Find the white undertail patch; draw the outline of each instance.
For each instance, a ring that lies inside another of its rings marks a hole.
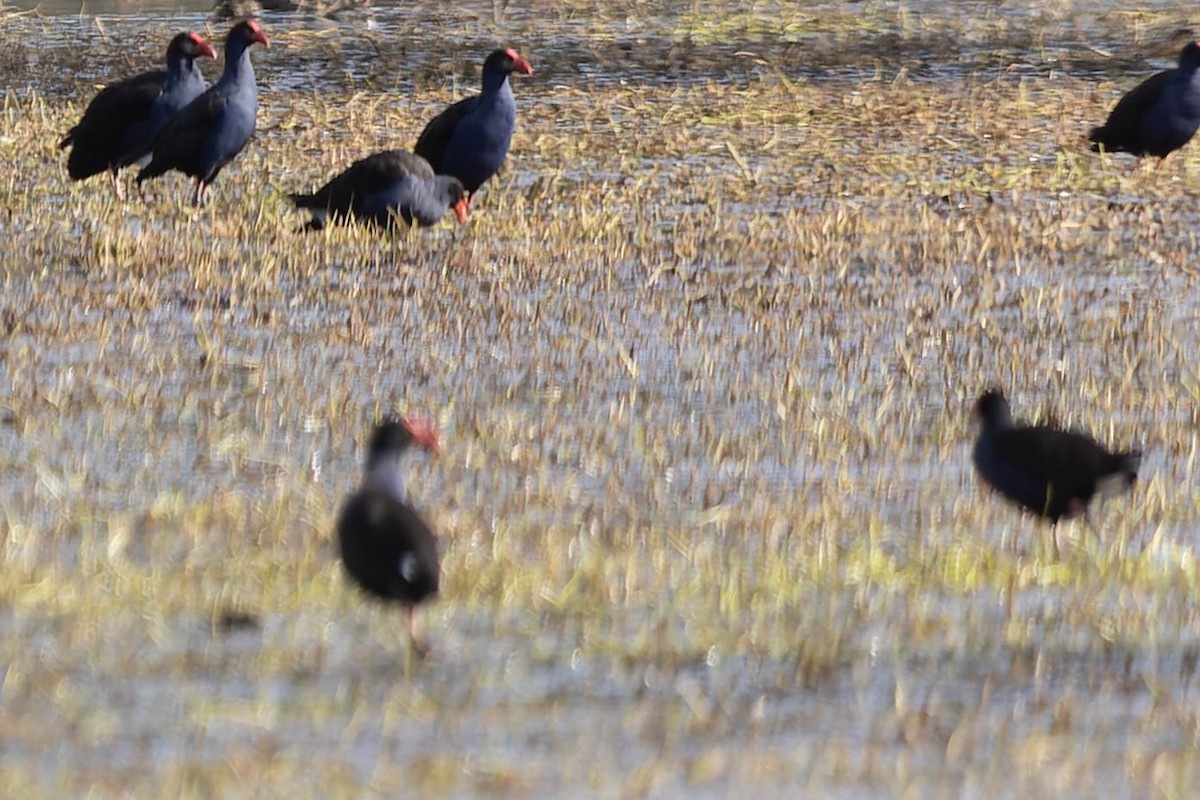
[[[411,552],[405,552],[401,557],[399,563],[399,572],[403,580],[408,583],[414,583],[418,574],[418,567],[417,560]]]
[[[1099,494],[1104,497],[1112,497],[1128,489],[1133,482],[1131,477],[1128,472],[1121,471],[1100,477],[1097,481],[1096,487]]]

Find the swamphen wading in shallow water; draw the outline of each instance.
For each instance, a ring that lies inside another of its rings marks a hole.
[[[1153,75],[1124,96],[1113,109],[1104,125],[1093,129],[1088,137],[1096,151],[1124,151],[1136,156],[1151,155],[1159,158],[1161,163],[1170,153],[1183,147],[1200,127],[1200,43],[1193,42],[1185,46],[1180,54],[1178,67]]]
[[[321,229],[327,217],[350,218],[388,228],[398,216],[407,224],[432,225],[439,221],[449,209],[453,208],[460,224],[465,223],[467,211],[466,195],[462,182],[451,176],[437,176],[426,160],[413,154],[396,150],[377,153],[357,161],[313,194],[291,194],[291,199],[298,208],[310,210],[314,216],[306,229]]]
[[[1054,548],[1058,554],[1057,522],[1061,519],[1083,514],[1086,518],[1088,504],[1096,493],[1111,495],[1129,488],[1135,481],[1141,458],[1140,451],[1110,452],[1087,435],[1046,426],[1017,425],[1013,420],[1008,402],[1000,389],[989,389],[976,401],[973,414],[979,418],[982,427],[973,452],[974,465],[986,483],[1010,500],[1039,516],[1049,519],[1054,527]]]
[[[437,593],[439,584],[439,564],[434,536],[423,520],[405,501],[400,460],[414,443],[435,453],[438,449],[437,433],[431,422],[418,416],[400,420],[389,419],[376,426],[369,444],[362,485],[347,501],[338,518],[337,529],[342,561],[349,576],[367,593],[382,600],[399,604],[403,610],[410,639],[419,652],[424,649],[417,639],[414,618],[415,607]]]
[[[513,49],[492,51],[483,64],[482,92],[452,105],[430,121],[421,134],[414,148],[415,153],[427,160],[437,174],[454,176],[461,181],[471,200],[480,187],[495,174],[504,162],[510,147],[516,119],[516,106],[508,75],[514,72],[532,75],[531,65]]]
[[[197,180],[194,203],[198,204],[205,200],[210,186],[223,167],[239,154],[254,133],[258,105],[256,80],[249,52],[250,46],[257,42],[269,47],[268,39],[256,22],[249,20],[233,26],[226,39],[224,72],[218,82],[182,109],[161,129],[144,151],[152,154],[151,160],[137,175],[137,184],[175,169]]]
[[[177,34],[169,43],[166,53],[167,69],[148,72],[117,82],[100,91],[89,104],[78,124],[69,131],[59,144],[60,148],[71,147],[68,163],[68,173],[73,180],[82,180],[107,170],[118,197],[124,196],[117,174],[119,169],[137,161],[129,154],[144,151],[158,130],[179,110],[205,91],[207,84],[195,60],[200,57],[216,58],[212,46],[195,32]]]

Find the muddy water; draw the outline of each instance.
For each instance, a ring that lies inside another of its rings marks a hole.
[[[0,673],[0,768],[33,781],[46,796],[118,793],[359,795],[415,795],[813,797],[1145,796],[1161,774],[1192,776],[1197,635],[1187,585],[1195,525],[1186,497],[1134,532],[1130,559],[1185,566],[1132,585],[1094,577],[1100,565],[1071,563],[1083,580],[1027,560],[1018,597],[955,576],[953,556],[889,583],[887,571],[921,559],[926,536],[995,544],[1037,531],[973,488],[964,446],[936,448],[982,375],[978,330],[1045,333],[1022,307],[997,301],[985,324],[946,298],[977,288],[979,267],[956,263],[938,294],[865,246],[837,278],[800,274],[760,251],[701,252],[651,283],[636,256],[611,263],[555,263],[564,276],[494,288],[506,257],[542,267],[514,241],[480,261],[453,262],[453,236],[439,229],[416,245],[380,245],[370,260],[313,245],[329,269],[282,275],[266,298],[198,291],[183,264],[132,281],[166,287],[147,311],[104,310],[103,298],[130,289],[124,275],[91,292],[94,271],[14,255],[5,307],[29,314],[3,353],[38,352],[32,373],[8,374],[0,414],[34,396],[64,428],[27,437],[5,416],[0,477],[10,573],[0,624],[9,670]],[[292,98],[325,86],[387,86],[398,97],[473,74],[460,64],[504,39],[535,55],[537,86],[518,87],[524,110],[548,132],[582,136],[578,100],[554,87],[749,85],[767,73],[839,84],[848,100],[878,74],[936,84],[1047,81],[1063,70],[1080,79],[1128,67],[1135,76],[1169,63],[1189,11],[1155,3],[1149,27],[1086,6],[1008,3],[808,4],[782,36],[720,25],[736,14],[660,3],[579,11],[543,3],[492,4],[380,3],[333,17],[267,14],[264,24],[281,45],[255,56],[263,89],[265,139],[287,135]],[[447,546],[453,583],[430,612],[431,662],[407,665],[382,615],[370,616],[338,580],[330,548],[303,544],[327,533],[333,506],[354,478],[358,413],[328,414],[343,383],[354,397],[412,397],[445,405],[451,443],[449,467],[419,466],[423,499],[459,538]],[[5,19],[19,69],[8,91],[79,104],[95,84],[156,60],[156,49],[175,28],[223,30],[202,5],[40,4],[40,13]],[[1140,255],[1105,262],[1096,248],[1037,265],[1009,264],[998,294],[1012,298],[1067,286],[1066,327],[1122,297],[1147,296],[1184,356],[1167,364],[1183,375],[1196,343],[1193,278]],[[762,203],[742,196],[724,211],[747,230],[794,207],[818,215],[836,203],[773,185],[771,150],[735,162],[707,151],[571,164],[565,182],[665,176],[646,252],[671,252],[674,220],[708,208],[690,178],[745,169],[762,174]],[[894,396],[880,397],[897,352],[918,341],[918,362],[945,341],[917,315],[897,323],[896,286],[946,305],[948,394],[902,401],[910,413],[900,452],[883,449]],[[513,548],[520,560],[548,560],[554,534],[575,566],[634,534],[658,544],[595,573],[558,574],[530,597],[499,584],[481,600],[465,562],[484,573],[514,530],[534,531]],[[762,549],[802,550],[808,505],[844,522],[829,548],[795,558],[796,574],[722,606],[722,580],[754,582]],[[1185,221],[1162,233],[1161,251],[1187,251],[1192,220],[1185,173],[1171,197],[1121,197],[1138,227],[1152,227],[1137,206]],[[879,549],[833,584],[780,600],[789,586],[868,539]],[[373,345],[353,347],[345,298],[358,291],[401,311],[367,319]],[[764,498],[795,500],[783,539],[736,520]],[[55,345],[54,314],[70,327],[107,315],[125,336]],[[1105,354],[1052,338],[1047,360],[1105,375]],[[836,200],[881,215],[911,216],[906,198],[880,201],[867,181]],[[1004,213],[1018,200],[961,194],[935,206],[937,214]],[[1186,439],[1150,442],[1149,473],[1168,473],[1187,456]],[[779,361],[809,346],[799,398],[780,391]],[[1136,418],[1187,430],[1188,409],[1149,399]],[[220,561],[263,551],[248,580],[226,590]],[[516,198],[544,191],[533,158],[504,180]],[[233,243],[222,268],[259,267],[270,245]],[[260,625],[225,633],[212,617],[225,604],[248,608]],[[629,573],[582,608],[560,599],[613,572]],[[802,285],[834,312],[817,327],[787,292]],[[433,353],[417,375],[387,369],[414,341]],[[178,513],[216,496],[232,498],[219,523]],[[70,512],[80,528],[44,545],[35,534]],[[1058,151],[1041,139],[1019,156],[1052,169]],[[846,148],[892,147],[900,164],[911,144],[848,137]],[[1045,214],[1079,201],[1050,193],[1025,200]],[[689,580],[715,549],[712,592]],[[336,58],[286,34],[317,33],[336,46]],[[863,27],[837,28],[823,19],[853,6]],[[1149,621],[1136,635],[1113,627],[1150,606]],[[460,306],[436,305],[448,282],[463,288]],[[294,503],[272,518],[264,486]],[[470,335],[435,335],[446,318],[462,320]],[[203,590],[213,603],[170,594],[173,585]],[[803,130],[783,129],[777,147],[799,146]],[[1063,107],[1032,111],[1049,130]],[[634,230],[638,212],[604,209]],[[170,225],[133,211],[126,225]],[[541,318],[522,338],[511,319]],[[634,123],[629,109],[613,108],[614,125]],[[158,404],[127,401],[146,385]],[[554,194],[551,207],[568,214],[571,197]],[[836,369],[858,363],[855,388]],[[41,175],[30,170],[16,188],[37,187]],[[70,241],[91,229],[71,220]],[[329,148],[351,132],[329,131]]]
[[[359,7],[352,5],[332,15],[268,12],[262,17],[268,26],[279,24],[295,30],[358,31],[344,40],[348,71],[357,75],[378,51],[368,44],[375,38],[393,36],[403,40],[411,52],[485,48],[501,39],[536,48],[542,67],[564,70],[586,83],[625,78],[656,81],[703,80],[708,73],[703,64],[720,65],[724,73],[750,55],[800,76],[837,79],[862,76],[876,69],[902,68],[913,77],[1045,75],[1048,70],[1061,69],[1074,73],[1113,69],[1113,55],[1132,64],[1167,66],[1183,43],[1197,35],[1186,7],[1169,2],[1141,6],[1145,21],[1131,27],[1118,12],[1106,13],[1091,5],[1015,3],[997,11],[992,3],[866,3],[850,8],[841,3],[781,6],[781,17],[791,20],[782,32],[736,23],[725,35],[724,18],[738,19],[736,10],[653,2],[639,3],[632,10],[600,3],[580,11],[535,3],[429,2],[399,3],[376,2]],[[146,26],[223,28],[223,22],[211,16],[212,4],[165,0],[146,3],[103,0],[83,4],[58,2],[12,3],[6,7],[36,14],[8,24],[39,31],[39,44],[53,46],[57,39],[74,47],[111,36],[142,42]],[[757,72],[752,59],[746,75]],[[845,20],[863,20],[861,27]]]

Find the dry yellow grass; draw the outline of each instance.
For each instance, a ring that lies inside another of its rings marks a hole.
[[[1092,77],[1057,68],[927,70],[919,58],[976,39],[1035,61],[1029,35],[1077,19],[1048,11],[1035,25],[911,17],[868,3],[857,16],[689,11],[661,17],[600,3],[534,17],[464,19],[451,9],[414,11],[420,40],[374,35],[368,45],[319,24],[268,20],[272,51],[254,57],[264,86],[258,138],[217,181],[206,209],[185,208],[183,180],[160,180],[145,203],[116,203],[102,181],[69,184],[56,143],[91,93],[60,71],[79,55],[45,47],[47,77],[9,83],[0,130],[0,219],[6,247],[0,297],[0,792],[9,796],[228,795],[729,796],[1188,796],[1197,779],[1197,431],[1196,154],[1190,147],[1160,171],[1084,152],[1082,136],[1138,76]],[[303,237],[285,199],[377,148],[410,145],[431,113],[474,87],[473,63],[508,29],[536,72],[516,85],[520,118],[508,170],[479,198],[469,226],[384,236],[351,227]],[[413,468],[415,502],[443,534],[443,596],[426,612],[432,660],[416,664],[396,638],[393,615],[370,606],[341,578],[330,536],[337,503],[357,478],[360,442],[372,419],[391,408],[430,410],[443,428],[444,453]],[[1097,508],[1101,538],[1070,525],[1061,561],[1050,554],[1048,531],[978,487],[970,471],[967,409],[990,383],[1006,386],[1019,409],[1146,449],[1144,478],[1132,496]],[[26,34],[8,53],[30,68],[38,40]],[[223,615],[252,614],[261,626],[227,632]],[[101,39],[83,71],[115,51]]]

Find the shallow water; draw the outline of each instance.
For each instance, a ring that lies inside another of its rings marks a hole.
[[[378,42],[387,38],[402,42],[406,54],[419,55],[419,50],[476,52],[502,37],[536,55],[540,73],[553,80],[562,70],[584,86],[627,80],[686,82],[707,79],[717,67],[725,79],[748,80],[785,68],[794,76],[841,79],[901,68],[912,78],[938,80],[972,74],[980,79],[1042,77],[1060,70],[1076,74],[1112,71],[1114,56],[1151,69],[1169,66],[1182,43],[1195,36],[1184,6],[1169,2],[1141,5],[1146,21],[1131,27],[1119,13],[1102,13],[1094,5],[1015,3],[968,2],[948,6],[938,2],[779,5],[774,28],[763,27],[746,14],[652,2],[629,9],[601,3],[581,9],[548,9],[538,3],[426,2],[400,3],[378,2],[342,10],[331,16],[301,12],[266,12],[262,18],[267,28],[346,33],[340,40],[338,70],[357,78],[379,76]],[[12,30],[37,30],[39,48],[78,47],[109,39],[143,41],[148,27],[190,27],[220,31],[225,23],[210,17],[211,4],[166,0],[141,3],[102,0],[85,4],[60,2],[12,3],[5,7],[27,13],[6,20]],[[771,9],[759,3],[753,13],[770,19]]]
[[[759,4],[752,8],[418,2],[318,15],[264,14],[272,49],[254,54],[263,95],[258,138],[197,213],[177,204],[183,182],[163,181],[145,203],[107,204],[103,181],[67,185],[53,140],[102,82],[153,65],[172,30],[224,31],[199,4],[48,4],[4,19],[7,86],[3,233],[8,244],[0,319],[0,564],[0,785],[50,796],[131,793],[487,796],[1144,797],[1195,786],[1197,705],[1195,434],[1195,155],[1186,152],[1157,174],[1079,154],[1081,131],[1129,85],[1171,62],[1188,7],[1154,3],[1139,16],[1043,2]],[[318,180],[365,149],[409,141],[432,111],[475,86],[477,58],[500,41],[520,47],[536,70],[516,86],[522,116],[512,164],[483,196],[470,228],[379,238],[298,237],[280,193]],[[329,536],[338,501],[353,486],[366,425],[388,407],[433,409],[443,427],[444,454],[413,466],[415,500],[443,534],[444,594],[425,614],[433,656],[420,663],[396,639],[391,612],[371,608],[342,580]],[[1064,560],[1048,554],[1048,533],[975,485],[965,416],[975,391],[992,381],[1011,386],[1024,417],[1050,412],[1112,441],[1146,448],[1144,486],[1096,512],[1102,539],[1076,524]],[[245,631],[219,621],[232,608],[252,616]]]

